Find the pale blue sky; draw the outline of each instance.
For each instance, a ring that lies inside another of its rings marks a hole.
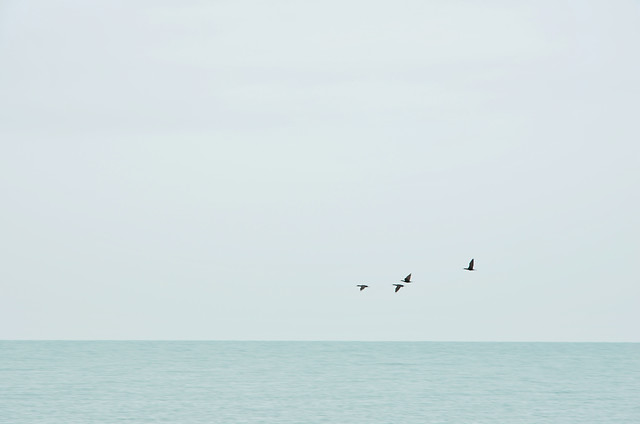
[[[635,265],[640,254],[640,126],[640,5],[631,1],[597,2],[418,1],[396,2],[346,1],[310,2],[0,1],[0,242],[0,339],[171,339],[640,341],[640,283]],[[416,283],[394,295],[392,285],[411,271]],[[478,272],[461,270],[475,256]],[[354,285],[363,283],[371,287],[361,294]]]

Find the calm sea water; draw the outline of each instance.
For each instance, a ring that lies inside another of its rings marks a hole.
[[[60,423],[392,423],[640,423],[640,344],[557,343],[304,342],[0,342],[0,423]]]

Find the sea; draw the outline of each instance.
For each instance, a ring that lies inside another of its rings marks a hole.
[[[445,423],[609,423],[640,423],[640,343],[506,343],[420,342],[134,341],[0,341],[0,424],[75,423],[285,423],[306,424],[327,423],[406,424]]]

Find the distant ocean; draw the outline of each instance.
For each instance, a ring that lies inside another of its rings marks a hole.
[[[640,344],[592,343],[450,343],[428,342],[268,342],[0,341],[0,424],[77,423],[289,423],[302,424],[329,423],[340,424],[363,423],[407,424],[444,423],[616,423],[640,423]]]

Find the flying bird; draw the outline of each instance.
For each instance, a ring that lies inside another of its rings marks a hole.
[[[400,280],[401,281],[405,283],[411,283],[411,278],[412,274],[407,275],[404,279]]]
[[[469,264],[467,268],[464,268],[465,270],[474,271],[474,259],[472,259]]]
[[[357,287],[360,287],[360,291],[364,290],[366,288],[370,286],[366,285],[362,284],[363,285],[357,285]]]
[[[405,286],[402,284],[394,284],[392,285],[396,286],[395,291],[396,293],[403,287]]]

